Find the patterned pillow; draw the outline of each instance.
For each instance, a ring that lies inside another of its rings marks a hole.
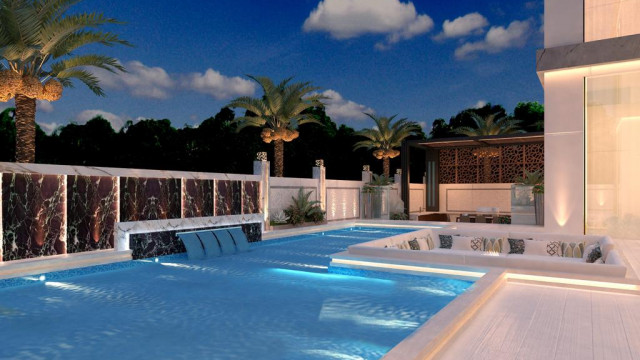
[[[413,239],[413,240],[408,241],[408,244],[411,250],[420,250],[420,246],[417,239]]]
[[[471,241],[470,246],[472,251],[484,251],[484,238],[480,237],[474,237]]]
[[[483,238],[484,244],[484,251],[494,253],[501,253],[503,250],[503,238]]]
[[[524,254],[525,248],[525,244],[524,239],[516,239],[508,238],[509,246],[510,244],[510,249],[509,254]]]
[[[453,235],[439,235],[440,243],[440,248],[447,249],[451,249],[453,242]]]
[[[546,251],[549,256],[555,256],[559,257],[562,256],[562,245],[560,241],[549,241],[546,245]]]
[[[588,263],[593,263],[597,261],[598,259],[602,257],[602,254],[601,249],[599,243],[588,255],[586,261]]]
[[[585,242],[575,243],[577,242],[562,242],[562,256],[569,258],[582,258],[585,250]]]

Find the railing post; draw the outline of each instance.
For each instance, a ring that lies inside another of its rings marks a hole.
[[[321,209],[326,212],[326,169],[324,166],[323,160],[316,160],[316,166],[312,168],[312,178],[318,180],[317,189],[318,199],[320,202]]]
[[[260,160],[254,161],[253,174],[261,176],[260,185],[260,199],[264,222],[265,229],[270,229],[269,212],[269,196],[270,188],[269,184],[270,174],[270,162],[266,160],[266,156]]]

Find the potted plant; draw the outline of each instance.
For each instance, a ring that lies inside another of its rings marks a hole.
[[[538,184],[534,185],[532,191],[534,198],[535,209],[536,221],[536,225],[544,225],[544,186],[543,182]]]
[[[512,224],[520,224],[533,225],[537,223],[536,216],[536,210],[534,194],[534,187],[538,185],[542,185],[544,180],[542,171],[539,170],[531,172],[524,169],[523,176],[516,178],[515,181],[511,188],[511,202]]]
[[[383,203],[382,198],[385,188],[391,184],[392,182],[390,178],[383,175],[372,174],[372,180],[362,187],[362,194],[363,218],[368,219],[378,219],[382,217],[382,207]]]

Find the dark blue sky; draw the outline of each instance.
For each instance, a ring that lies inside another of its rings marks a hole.
[[[247,0],[184,1],[156,0],[86,0],[75,8],[84,11],[99,11],[123,21],[128,24],[110,28],[136,47],[96,48],[90,49],[117,57],[130,70],[128,74],[118,77],[101,74],[107,98],[96,97],[82,85],[67,90],[60,101],[40,106],[36,120],[47,128],[75,121],[80,123],[98,112],[103,112],[116,126],[124,120],[142,118],[169,118],[177,128],[187,124],[194,126],[216,113],[232,98],[243,94],[261,95],[246,79],[245,74],[268,76],[276,80],[291,76],[301,81],[310,81],[334,98],[327,109],[336,122],[359,128],[370,125],[359,113],[364,110],[383,115],[396,114],[424,124],[427,130],[435,118],[448,118],[463,109],[487,102],[504,105],[510,113],[519,101],[542,101],[543,91],[535,73],[535,50],[542,47],[542,28],[543,1],[507,0],[406,1],[400,0],[294,0],[251,1]],[[463,17],[443,28],[443,22]]]

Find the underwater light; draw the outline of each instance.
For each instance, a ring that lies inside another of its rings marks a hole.
[[[45,275],[40,275],[38,279],[40,281],[45,281],[46,279]]]

